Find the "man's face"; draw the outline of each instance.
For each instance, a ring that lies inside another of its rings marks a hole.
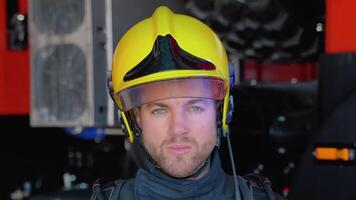
[[[194,98],[173,98],[157,101],[142,105],[136,112],[136,119],[138,124],[142,131],[143,139],[143,144],[153,160],[158,164],[165,173],[175,177],[185,177],[190,175],[209,157],[215,146],[217,137],[216,130],[216,102],[210,99]]]

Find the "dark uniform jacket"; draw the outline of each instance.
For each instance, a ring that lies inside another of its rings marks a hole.
[[[135,179],[125,180],[120,180],[110,183],[102,183],[98,182],[94,183],[93,188],[92,200],[146,200],[165,200],[169,199],[194,200],[235,200],[235,192],[233,180],[233,177],[226,174],[221,167],[218,153],[216,153],[211,164],[208,174],[197,180],[182,180],[169,177],[153,165],[150,161],[146,160],[144,169],[139,169]],[[237,199],[242,200],[283,200],[284,198],[273,193],[267,179],[252,175],[246,179],[238,176],[238,184],[240,195]]]

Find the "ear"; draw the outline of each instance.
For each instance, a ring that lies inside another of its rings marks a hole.
[[[115,103],[114,95],[113,94],[114,92],[112,80],[112,76],[111,72],[112,71],[108,72],[106,80],[106,85],[111,98]]]
[[[140,112],[139,108],[134,108],[132,112],[134,112],[131,114],[133,114],[137,124],[141,130],[141,119]]]

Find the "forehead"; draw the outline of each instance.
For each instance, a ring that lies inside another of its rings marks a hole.
[[[196,97],[203,97],[205,93],[206,94],[210,93],[211,91],[211,86],[202,82],[186,81],[183,81],[179,82],[167,82],[163,84],[151,84],[147,86],[142,88],[140,91],[139,98],[140,98],[142,102],[150,102],[160,100],[173,98]]]

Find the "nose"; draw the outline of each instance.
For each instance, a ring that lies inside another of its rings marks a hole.
[[[173,112],[171,112],[170,123],[170,134],[177,136],[186,134],[187,132],[188,134],[188,117],[184,111],[185,110],[176,110]]]

